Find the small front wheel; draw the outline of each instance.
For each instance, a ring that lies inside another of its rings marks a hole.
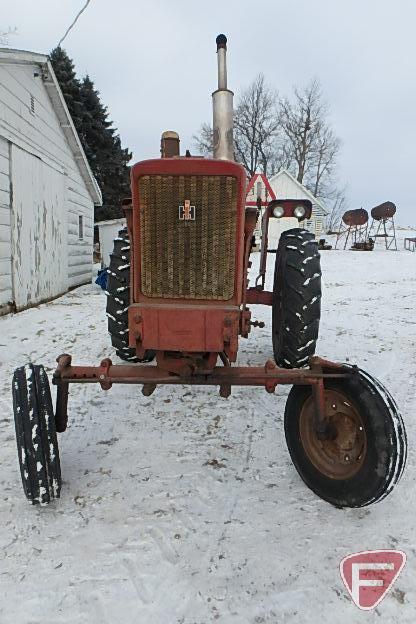
[[[293,463],[306,485],[323,499],[338,507],[362,507],[381,500],[390,492],[401,476],[406,461],[407,447],[404,424],[393,399],[381,384],[364,371],[354,368],[349,377],[325,380],[325,407],[326,435],[318,436],[315,427],[315,406],[310,386],[294,386],[289,394],[285,411],[285,431],[287,444]]]
[[[48,378],[43,366],[29,364],[15,370],[12,383],[13,404],[15,421],[17,448],[23,487],[26,497],[34,504],[48,504],[52,499],[59,498],[61,486],[61,475],[59,454],[54,415]]]

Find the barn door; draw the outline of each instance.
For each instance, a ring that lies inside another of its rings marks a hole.
[[[67,267],[67,233],[64,186],[64,175],[49,166],[38,158],[12,144],[12,161],[11,165],[12,181],[12,265],[13,297],[18,309],[52,298],[66,291],[68,278]]]

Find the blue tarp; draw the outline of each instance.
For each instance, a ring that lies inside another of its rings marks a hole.
[[[108,278],[107,268],[104,268],[100,270],[99,269],[98,274],[95,283],[99,285],[103,290],[107,290],[107,276]]]

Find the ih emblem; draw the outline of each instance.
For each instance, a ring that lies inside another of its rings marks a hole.
[[[188,221],[189,220],[195,220],[195,206],[190,204],[190,200],[185,200],[183,205],[179,205],[179,219],[182,220]]]

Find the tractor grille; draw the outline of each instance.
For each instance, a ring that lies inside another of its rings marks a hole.
[[[219,300],[228,300],[233,296],[235,271],[237,204],[237,179],[229,176],[214,176],[149,175],[139,177],[141,269],[141,292],[149,297]],[[179,215],[185,216],[183,208],[187,199],[193,207],[186,216],[194,216],[193,220],[180,219]]]

